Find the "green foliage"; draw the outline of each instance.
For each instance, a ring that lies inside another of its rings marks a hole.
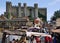
[[[10,19],[10,15],[11,16],[9,12],[7,15],[7,19]]]
[[[51,18],[51,21],[55,21],[56,19],[55,15],[54,17],[53,15]]]
[[[46,16],[42,14],[41,15],[38,11],[38,16],[40,19],[41,17],[44,22],[46,21]]]
[[[40,19],[41,17],[43,21],[46,22],[46,16],[42,14],[41,15],[38,11],[38,16]],[[29,17],[29,19],[33,21],[35,19],[33,19],[31,14],[27,17]]]
[[[60,18],[60,10],[54,12],[54,16],[51,17],[51,21],[56,20],[58,18]]]
[[[55,19],[60,18],[60,10],[56,11],[55,10],[54,16],[57,18]]]
[[[28,16],[31,21],[33,21],[32,15],[31,14]]]

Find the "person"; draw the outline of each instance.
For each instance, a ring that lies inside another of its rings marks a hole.
[[[31,41],[30,43],[33,43],[34,37],[34,35],[33,35],[30,37]]]
[[[17,38],[16,43],[18,43],[18,39]]]
[[[17,43],[20,43],[20,41],[19,39]]]
[[[39,29],[40,27],[39,32],[42,33],[43,28],[41,28],[43,27],[39,25]]]
[[[13,43],[11,41],[8,43]]]
[[[20,40],[20,43],[26,43],[26,37],[22,36]]]
[[[37,37],[34,39],[36,39],[36,43],[40,43],[41,41],[39,36],[35,36]]]
[[[54,36],[53,43],[57,43],[56,36]]]
[[[49,39],[47,35],[45,38],[45,43],[49,43]]]
[[[48,37],[49,39],[49,43],[53,43],[52,37]]]
[[[56,33],[56,35],[57,43],[60,43],[60,34],[58,33]]]
[[[15,39],[14,40],[13,38],[12,43],[15,43]]]

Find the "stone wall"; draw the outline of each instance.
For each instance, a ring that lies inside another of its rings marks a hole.
[[[19,4],[18,2],[18,6],[12,6],[12,3],[10,2],[6,2],[6,12],[8,12],[12,15],[14,15],[18,17],[30,16],[29,15],[31,14],[33,18],[39,17],[38,16],[38,12],[40,12],[42,14],[47,16],[47,9],[45,8],[38,8],[38,4],[36,3],[35,2],[34,7],[30,7],[26,5],[28,4],[24,3],[22,7],[20,2]],[[30,10],[31,8],[31,12]]]

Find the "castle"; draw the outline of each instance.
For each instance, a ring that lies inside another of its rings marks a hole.
[[[17,27],[15,28],[19,28],[23,25],[26,25],[27,21],[26,17],[30,17],[34,19],[38,17],[42,17],[45,21],[47,18],[47,8],[38,8],[38,4],[36,4],[35,2],[34,7],[28,6],[27,5],[25,2],[22,7],[20,2],[19,4],[18,2],[18,6],[12,6],[12,3],[10,2],[6,2],[6,12],[4,12],[4,15],[0,16],[0,28],[5,28],[6,26],[6,29],[10,28],[11,29]]]
[[[6,17],[9,13],[11,16],[14,16],[18,18],[19,17],[25,17],[31,15],[33,19],[34,18],[36,18],[40,15],[37,14],[39,13],[43,15],[46,16],[47,19],[47,8],[38,8],[38,4],[36,3],[35,2],[34,7],[27,6],[26,2],[25,4],[24,2],[22,7],[20,2],[19,4],[18,2],[18,6],[12,6],[12,3],[10,2],[6,2],[6,10],[5,15]]]

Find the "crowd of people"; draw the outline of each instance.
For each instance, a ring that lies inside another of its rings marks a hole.
[[[49,36],[44,37],[44,43],[56,43],[60,43],[59,38],[59,36],[53,35],[54,34],[50,32],[52,31],[48,30],[48,27],[45,26],[45,28],[43,22],[40,21],[42,20],[37,20],[37,18],[34,22],[34,25],[31,25],[30,23],[30,28],[27,29],[27,31],[34,32],[45,33],[51,35],[53,37],[47,37]],[[34,38],[36,41],[36,43],[41,43],[41,41],[40,36],[36,37],[38,36],[33,36],[33,35],[30,37],[22,37],[20,40],[16,39],[18,40],[13,39],[13,40],[9,42],[11,43],[26,43],[26,38],[31,42],[29,43],[33,43]],[[57,40],[57,38],[58,38],[58,39]],[[57,41],[58,42],[56,42],[56,41]]]
[[[26,37],[21,37],[21,39],[20,40],[16,39],[14,39],[11,41],[9,42],[12,43],[26,43]]]

